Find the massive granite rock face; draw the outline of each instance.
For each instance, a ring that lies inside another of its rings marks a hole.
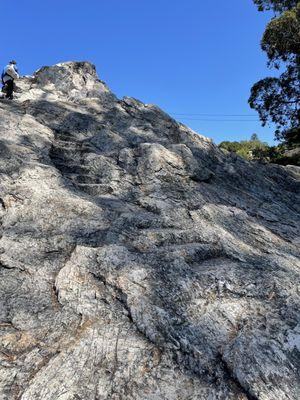
[[[97,77],[94,67],[88,63],[67,63],[41,69],[33,77],[20,79],[17,101],[0,103],[0,332],[0,400],[93,400],[112,399],[177,400],[181,399],[222,400],[296,400],[300,398],[300,378],[299,183],[299,169],[250,163],[234,155],[225,155],[210,141],[177,122],[155,106],[144,104],[132,98],[117,99]]]

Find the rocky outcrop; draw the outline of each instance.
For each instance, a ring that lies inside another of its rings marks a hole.
[[[5,400],[83,400],[122,399],[167,400],[183,399],[220,400],[297,400],[300,396],[300,371],[299,188],[299,169],[248,162],[234,155],[225,155],[210,141],[178,123],[156,106],[144,104],[132,98],[117,99],[97,76],[94,67],[88,63],[66,63],[40,69],[33,77],[20,79],[18,98],[15,102],[0,101],[0,331],[0,399]]]

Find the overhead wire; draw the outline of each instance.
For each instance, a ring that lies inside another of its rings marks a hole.
[[[219,114],[199,113],[170,113],[172,116],[178,118],[182,120],[191,121],[217,122],[260,122],[260,121],[255,114]],[[254,119],[231,119],[232,117],[245,118],[256,118]],[[211,118],[192,118],[194,117],[213,117]],[[224,118],[217,118],[217,119],[214,117],[227,117],[226,119]]]
[[[237,119],[233,119],[235,120],[229,119],[202,119],[184,118],[180,118],[181,120],[192,121],[198,121],[215,122],[260,122],[260,120],[256,120],[252,119],[253,120]]]
[[[215,117],[219,116],[226,117],[256,117],[257,119],[257,115],[253,114],[214,114],[196,113],[171,113],[173,112],[169,113],[173,115],[184,116],[211,116]]]

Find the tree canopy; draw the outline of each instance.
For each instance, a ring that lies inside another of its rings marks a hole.
[[[236,141],[232,142],[228,141],[224,141],[219,144],[219,147],[222,151],[227,152],[234,153],[245,159],[249,161],[257,161],[265,163],[273,163],[285,165],[292,164],[300,166],[300,149],[289,150],[285,144],[281,144],[277,146],[270,146],[266,143],[261,141],[260,140],[257,134],[253,134],[249,140]]]
[[[300,47],[300,1],[297,6],[291,10],[285,12],[277,18],[272,19],[267,26],[261,42],[262,50],[266,52],[270,66],[273,62],[277,67],[280,62],[295,62],[298,55],[299,57]]]
[[[296,6],[298,1],[299,0],[254,0],[254,2],[257,6],[259,11],[274,10],[272,11],[278,12],[282,12],[286,10],[288,10]]]
[[[295,132],[299,126],[300,114],[299,106],[300,96],[299,71],[295,65],[290,65],[287,69],[279,78],[271,77],[261,80],[252,87],[251,94],[249,101],[250,106],[258,111],[261,120],[263,125],[266,125],[269,120],[276,124],[275,137],[279,140],[286,140],[292,142],[288,131],[292,129]],[[293,143],[297,143],[300,138],[294,135]]]
[[[275,123],[276,127],[275,136],[278,140],[282,140],[291,145],[300,144],[300,1],[292,0],[253,0],[261,10],[273,9],[273,10],[281,13],[278,17],[273,18],[267,26],[261,42],[262,50],[267,53],[269,67],[274,67],[278,69],[281,65],[285,67],[285,71],[278,77],[268,77],[259,81],[252,87],[249,102],[250,106],[258,112],[263,125],[265,125],[269,122]]]
[[[250,140],[236,141],[232,142],[228,141],[224,141],[219,144],[219,147],[224,150],[235,153],[244,158],[248,160],[253,160],[257,158],[256,155],[257,155],[264,151],[269,147],[268,144],[261,141],[256,133],[251,135]]]

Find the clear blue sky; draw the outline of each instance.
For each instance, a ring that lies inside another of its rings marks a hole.
[[[256,112],[250,109],[247,103],[251,85],[259,79],[273,73],[266,68],[266,58],[260,49],[259,43],[270,14],[259,13],[251,0],[117,0],[16,0],[1,3],[1,36],[0,59],[3,65],[11,58],[17,59],[22,74],[30,74],[41,66],[72,60],[87,60],[96,64],[99,75],[119,97],[132,96],[145,102],[156,104],[198,132],[212,138],[217,143],[223,140],[237,140],[249,138],[255,131],[262,140],[272,143],[274,129],[261,127]],[[244,116],[216,116],[211,114],[240,114]],[[190,114],[182,117],[176,114]]]

